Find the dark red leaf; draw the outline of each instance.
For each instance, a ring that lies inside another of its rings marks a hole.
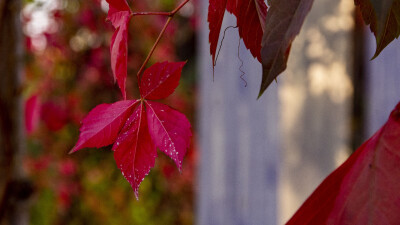
[[[157,63],[153,65],[149,68],[145,70],[141,79],[140,86],[140,92],[142,97],[150,100],[166,98],[167,97],[174,92],[175,88],[178,86],[181,74],[182,69],[186,62],[180,62],[174,63],[165,62],[161,63]]]
[[[243,41],[245,45],[250,51],[254,57],[258,59],[261,63],[261,54],[260,56],[261,48],[261,43],[263,35],[267,12],[267,7],[263,0],[238,0],[236,4],[236,10],[233,11],[233,13],[237,18],[237,25],[239,30],[239,34]]]
[[[300,208],[287,224],[393,224],[397,224],[400,220],[400,151],[400,102],[391,114],[386,124],[367,141],[343,164],[326,178]]]
[[[69,113],[66,107],[59,104],[57,104],[51,101],[42,104],[40,111],[41,113],[41,118],[44,122],[47,128],[52,131],[57,131],[63,128],[67,123],[69,119]]]
[[[380,53],[390,42],[399,37],[400,33],[400,0],[355,0],[355,4],[360,7],[365,23],[370,25],[370,29],[374,34],[376,38],[377,47],[373,58],[377,57]]]
[[[83,119],[82,124],[80,130],[80,134],[78,142],[75,146],[70,152],[71,153],[75,152],[83,148],[91,147],[95,147],[97,148],[109,145],[114,143],[119,133],[125,122],[131,113],[134,107],[138,101],[130,100],[121,101],[111,104],[102,104],[97,106]]]
[[[259,98],[276,77],[285,70],[290,50],[291,45],[296,35],[299,33],[306,16],[309,12],[312,6],[313,0],[290,0],[286,1],[276,0],[270,0],[270,8],[266,17],[265,30],[262,40],[261,58],[263,68],[262,81],[259,94]]]
[[[37,127],[39,123],[40,113],[40,104],[38,95],[32,95],[25,103],[25,127],[28,134],[32,133]]]
[[[223,19],[225,9],[236,16],[237,20],[237,25],[239,30],[239,34],[243,41],[254,57],[261,61],[260,50],[261,52],[261,42],[263,34],[263,30],[267,12],[267,6],[263,0],[220,0],[222,1],[214,0],[210,0],[209,3],[208,19],[210,32],[209,36],[210,50],[213,60],[213,66],[215,66],[215,55],[220,31]]]
[[[227,0],[210,0],[209,2],[208,15],[209,28],[210,32],[209,33],[210,51],[212,58],[213,66],[215,66],[215,60],[216,48],[217,48],[220,31],[223,20],[225,10],[227,2]]]
[[[121,90],[124,99],[126,99],[125,85],[126,81],[127,73],[127,59],[128,51],[127,47],[128,37],[128,26],[131,16],[131,11],[125,0],[114,0],[116,1],[106,0],[109,4],[109,10],[107,18],[111,21],[116,30],[115,31],[112,37],[110,46],[111,58],[111,65],[114,77],[114,80],[116,80]]]
[[[114,156],[117,165],[121,172],[131,185],[138,199],[138,189],[140,184],[144,178],[149,172],[154,165],[157,154],[156,149],[149,134],[146,116],[143,103],[141,103],[139,107],[133,112],[122,129],[113,146]]]
[[[156,102],[146,101],[146,107],[149,130],[150,135],[154,144],[157,147],[166,154],[176,163],[177,167],[181,170],[183,157],[186,153],[186,149],[189,147],[191,134],[190,128],[190,124],[185,115],[173,109],[166,105]]]

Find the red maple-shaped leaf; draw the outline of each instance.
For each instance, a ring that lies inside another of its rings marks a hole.
[[[386,124],[367,141],[344,163],[326,178],[300,208],[287,224],[394,224],[398,224],[400,220],[400,166],[399,162],[400,158],[400,102],[392,112]]]
[[[110,46],[111,58],[111,67],[113,72],[114,80],[116,80],[121,90],[124,99],[126,99],[125,85],[126,81],[127,73],[127,61],[128,51],[127,47],[128,37],[128,26],[131,16],[131,11],[126,1],[124,0],[106,0],[109,4],[109,9],[107,19],[111,21],[112,24],[116,29],[112,37]]]
[[[209,0],[208,19],[210,32],[209,36],[210,50],[213,60],[213,66],[215,66],[215,55],[224,14],[226,8],[231,13],[235,15],[237,19],[237,25],[239,30],[239,34],[245,45],[250,51],[254,57],[261,61],[261,57],[260,53],[261,49],[261,44],[263,33],[264,25],[267,13],[267,6],[263,0]]]
[[[114,157],[118,167],[131,185],[137,198],[139,185],[154,165],[155,159],[157,155],[156,148],[168,155],[176,164],[180,171],[182,165],[182,161],[190,142],[191,133],[190,128],[190,124],[186,117],[181,113],[163,104],[146,100],[147,98],[152,99],[158,99],[168,97],[175,89],[178,86],[182,68],[186,62],[172,63],[164,62],[162,63],[156,63],[145,71],[140,82],[140,100],[129,100],[121,101],[111,104],[103,104],[96,107],[90,112],[82,122],[80,137],[76,145],[71,152],[87,147],[100,147],[113,144]]]

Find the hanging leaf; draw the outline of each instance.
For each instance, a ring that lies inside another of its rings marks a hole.
[[[239,31],[239,36],[242,38],[245,45],[250,51],[254,57],[261,61],[260,51],[261,49],[261,42],[263,34],[263,29],[267,12],[267,6],[263,0],[223,0],[219,1],[215,0],[210,0],[209,3],[208,19],[210,32],[209,37],[210,47],[210,51],[213,61],[213,66],[215,66],[215,55],[224,14],[226,8],[231,13],[237,17],[237,24]]]
[[[374,34],[376,38],[376,43],[377,47],[373,58],[377,57],[380,53],[390,42],[399,37],[400,33],[400,0],[355,0],[355,4],[359,7],[362,13],[364,21],[367,25],[370,25],[370,29]]]
[[[125,0],[106,0],[109,4],[109,8],[108,15],[107,19],[110,20],[115,29],[116,29],[112,37],[110,45],[111,59],[111,66],[113,73],[114,79],[118,84],[122,94],[123,98],[126,99],[126,93],[125,88],[127,73],[127,65],[128,49],[127,45],[128,41],[128,26],[131,16],[131,11],[128,5]]]
[[[399,162],[400,158],[400,102],[392,112],[386,124],[367,141],[344,163],[326,178],[300,208],[287,224],[387,224],[397,224],[400,220],[400,166]]]
[[[225,10],[226,6],[227,0],[210,0],[209,2],[208,15],[209,31],[210,53],[212,57],[213,66],[215,66],[215,58],[216,50],[218,43],[219,36],[223,20]]]
[[[313,0],[290,0],[286,1],[276,0],[270,0],[270,9],[266,17],[265,30],[262,40],[262,44],[261,54],[263,71],[262,74],[262,80],[258,98],[262,95],[267,88],[277,76],[285,70],[287,63],[291,45],[294,39],[299,33],[306,16],[309,12],[313,3]]]
[[[174,91],[178,84],[184,62],[172,63],[165,62],[153,65],[144,72],[140,86],[141,99],[120,101],[113,104],[103,104],[96,107],[90,112],[82,122],[80,137],[76,145],[70,152],[74,152],[85,147],[100,147],[113,144],[114,157],[118,167],[131,185],[137,198],[139,185],[150,170],[154,166],[154,162],[157,155],[156,147],[169,156],[176,164],[180,171],[186,150],[189,146],[191,137],[190,124],[186,117],[181,113],[163,104],[155,102],[147,101],[146,98],[157,99],[168,97]]]
[[[230,0],[232,9],[232,13],[237,17],[237,24],[239,31],[239,36],[242,38],[245,45],[250,51],[254,57],[258,59],[261,63],[261,54],[260,56],[261,48],[261,43],[263,35],[267,12],[267,7],[263,0],[244,0],[236,1],[236,6],[234,0]]]

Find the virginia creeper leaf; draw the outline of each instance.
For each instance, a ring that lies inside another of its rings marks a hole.
[[[143,98],[151,100],[158,99],[166,98],[167,97],[174,92],[175,88],[178,86],[182,69],[186,62],[182,62],[172,63],[165,62],[161,63],[157,63],[153,65],[144,72],[141,79],[140,86],[139,85],[141,95]]]
[[[149,101],[145,98],[157,99],[166,97],[170,95],[178,85],[182,68],[186,62],[172,63],[165,62],[153,65],[144,72],[140,86],[141,99],[120,101],[112,104],[102,104],[96,107],[84,118],[80,131],[80,136],[78,142],[71,152],[87,147],[101,147],[114,143],[113,148],[115,160],[119,169],[131,185],[137,198],[138,196],[138,189],[141,182],[153,166],[157,155],[156,148],[157,147],[171,158],[180,170],[186,150],[189,146],[191,137],[190,124],[186,117],[181,113],[163,104]]]
[[[365,23],[370,25],[370,29],[374,34],[376,38],[376,51],[373,58],[377,57],[380,53],[390,42],[399,37],[400,33],[400,0],[355,0],[355,4],[360,7]]]
[[[176,164],[180,171],[182,166],[182,161],[188,147],[189,147],[191,134],[190,128],[190,124],[185,115],[173,109],[166,105],[156,102],[146,101],[146,108],[148,120],[149,131],[153,141],[156,146],[157,147],[166,154],[176,163]]]
[[[312,6],[313,0],[290,0],[286,1],[276,0],[270,0],[270,8],[266,17],[265,30],[262,40],[261,54],[263,70],[261,86],[258,98],[263,94],[266,89],[277,76],[284,71],[286,67],[291,45],[296,35],[299,33],[306,16],[309,12]]]
[[[126,81],[127,73],[127,56],[128,48],[127,50],[128,34],[128,26],[131,16],[131,11],[128,5],[125,0],[106,0],[109,4],[109,10],[107,19],[110,20],[116,30],[115,31],[112,37],[110,45],[111,59],[111,66],[113,73],[114,78],[117,82],[121,91],[123,98],[126,99],[125,85]]]
[[[289,221],[287,224],[398,224],[400,220],[400,166],[399,162],[400,158],[400,102],[393,111],[385,125],[378,131],[355,152],[350,156],[348,160],[326,178],[306,201]]]
[[[245,45],[250,51],[254,57],[261,61],[260,51],[264,25],[267,12],[267,6],[263,0],[220,0],[222,1],[214,0],[210,0],[209,3],[208,19],[210,32],[209,37],[210,47],[210,51],[213,61],[213,66],[215,66],[215,54],[225,9],[236,16],[239,33],[240,37],[242,38]]]
[[[83,120],[80,130],[80,134],[78,142],[75,146],[70,152],[71,153],[75,152],[83,148],[92,147],[98,148],[112,144],[116,139],[120,131],[126,120],[132,112],[134,105],[139,101],[129,100],[121,101],[111,104],[102,104],[97,106],[92,110],[89,113]]]
[[[113,146],[114,156],[117,165],[121,172],[131,185],[137,198],[138,198],[138,189],[141,182],[154,165],[157,154],[156,149],[149,134],[146,116],[143,103],[141,103],[128,119],[116,140]]]

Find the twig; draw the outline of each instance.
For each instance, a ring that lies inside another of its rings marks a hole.
[[[162,15],[167,16],[169,17],[160,33],[146,58],[144,62],[140,68],[137,74],[138,82],[140,82],[140,76],[153,53],[165,31],[171,21],[173,17],[184,5],[190,1],[191,0],[185,0],[173,10],[170,12],[169,13],[165,12],[148,12],[136,13],[132,13],[132,16],[139,15]]]
[[[139,70],[137,74],[138,81],[139,81],[140,75],[143,71],[145,66],[149,60],[158,44],[161,38],[169,24],[172,19],[172,17],[169,17],[164,26],[158,37],[149,53],[146,58],[144,62]]]

